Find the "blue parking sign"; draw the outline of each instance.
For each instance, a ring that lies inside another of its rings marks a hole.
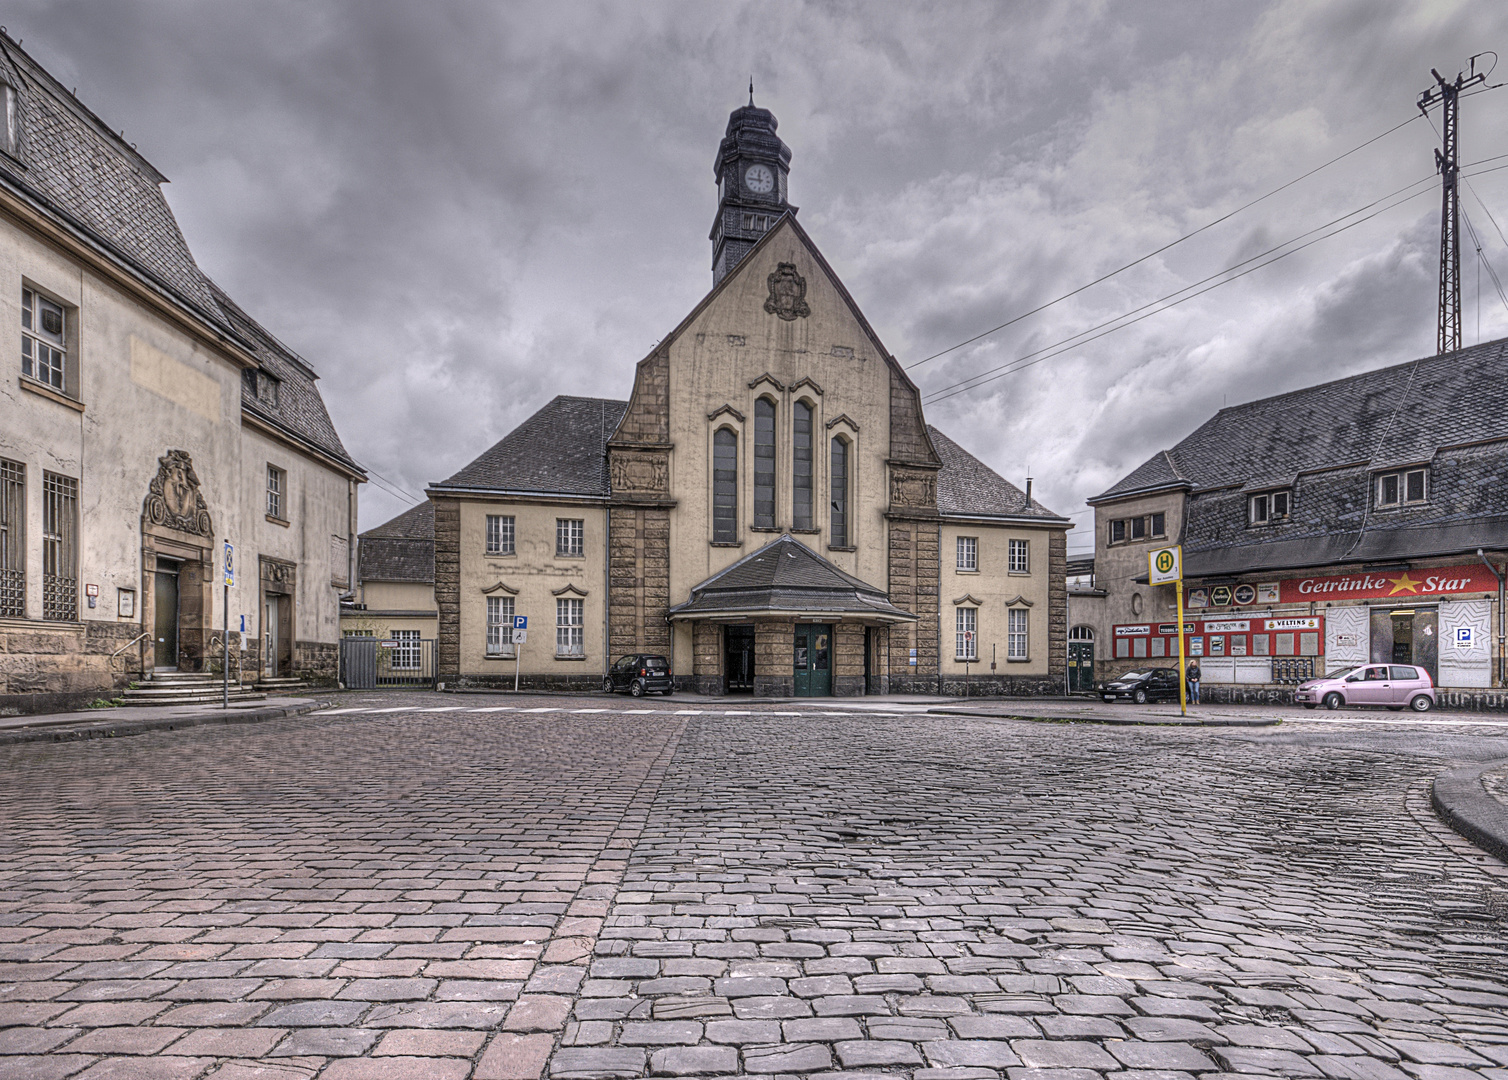
[[[527,616],[515,615],[513,618],[513,629],[527,629]]]

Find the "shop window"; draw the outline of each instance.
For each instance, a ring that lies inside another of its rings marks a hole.
[[[1125,638],[1117,638],[1115,642],[1115,654],[1116,658],[1127,658],[1129,655],[1129,639]]]
[[[1291,633],[1279,633],[1274,635],[1275,641],[1274,653],[1278,656],[1295,656],[1295,635]]]
[[[1133,656],[1136,658],[1145,658],[1148,654],[1148,638],[1139,637],[1132,639],[1133,649]]]
[[[1379,507],[1393,507],[1424,502],[1427,498],[1427,470],[1422,468],[1381,474],[1376,477],[1375,504]]]
[[[1252,636],[1252,653],[1256,656],[1266,656],[1270,655],[1270,637],[1266,634],[1258,634]]]
[[[1151,656],[1155,658],[1160,658],[1166,655],[1167,640],[1162,637],[1154,637],[1150,639],[1151,643]]]
[[[1284,520],[1289,517],[1290,503],[1290,493],[1286,491],[1275,491],[1252,496],[1249,501],[1249,520],[1252,525],[1263,525]]]

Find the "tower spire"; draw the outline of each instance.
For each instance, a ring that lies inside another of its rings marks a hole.
[[[771,111],[753,105],[754,80],[751,74],[749,85],[749,104],[733,110],[713,168],[719,196],[718,212],[709,237],[712,241],[714,284],[722,279],[777,221],[784,213],[796,211],[787,200],[787,181],[792,151],[776,135],[777,120]]]
[[[749,106],[754,107],[754,81],[751,74],[749,85]]]

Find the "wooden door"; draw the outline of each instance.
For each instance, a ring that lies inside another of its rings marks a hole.
[[[177,572],[159,569],[154,574],[154,666],[161,668],[176,668],[178,664],[179,624],[179,577]]]

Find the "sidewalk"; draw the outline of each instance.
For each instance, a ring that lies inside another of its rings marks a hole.
[[[41,714],[0,718],[0,746],[43,741],[69,741],[130,736],[157,730],[167,730],[215,724],[239,724],[306,714],[328,706],[327,700],[298,697],[276,697],[254,702],[232,703],[229,709],[202,705],[128,707],[49,714]]]

